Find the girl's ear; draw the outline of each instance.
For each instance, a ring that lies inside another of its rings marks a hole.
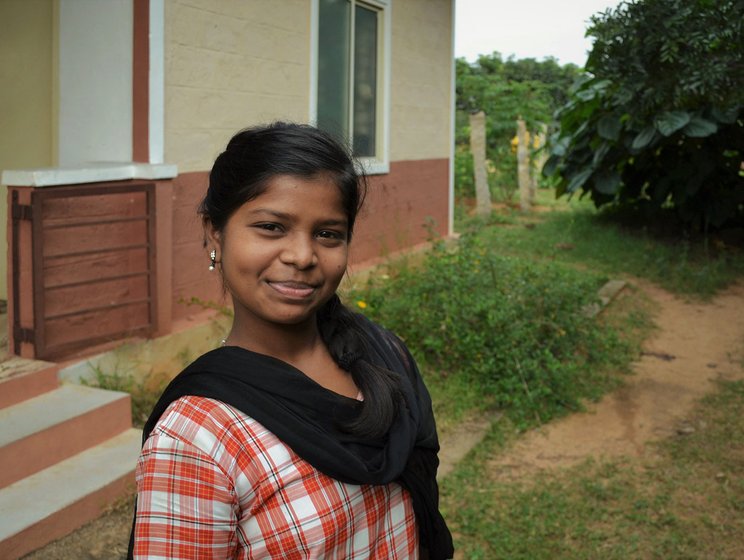
[[[204,218],[203,224],[205,236],[205,244],[207,249],[211,251],[213,248],[217,253],[217,260],[220,260],[221,246],[221,232],[214,227],[211,222]]]

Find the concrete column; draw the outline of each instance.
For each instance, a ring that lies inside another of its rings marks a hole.
[[[485,121],[485,115],[483,111],[470,115],[470,147],[473,160],[475,180],[476,202],[476,210],[478,215],[485,216],[490,215],[491,211],[491,201],[490,192],[487,179],[486,161],[486,144]]]

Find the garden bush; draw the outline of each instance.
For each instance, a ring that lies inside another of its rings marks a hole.
[[[576,88],[569,102],[559,112],[560,131],[552,140],[552,154],[542,172],[557,179],[558,194],[587,193],[597,207],[611,203],[636,210],[650,220],[672,208],[689,229],[705,232],[744,225],[744,177],[741,166],[744,155],[744,6],[740,0],[646,0],[626,3],[593,18],[587,34],[595,39],[586,69],[590,74]]]
[[[584,314],[581,309],[596,300],[596,292],[605,279],[600,276],[552,263],[540,263],[522,258],[500,256],[488,250],[475,234],[464,234],[455,250],[438,243],[420,266],[399,268],[387,280],[371,281],[367,287],[350,294],[367,315],[399,334],[427,373],[448,377],[463,376],[479,385],[485,400],[508,412],[518,423],[544,421],[563,410],[579,408],[581,399],[596,397],[608,387],[607,365],[614,360],[625,363],[628,350],[615,331]]]

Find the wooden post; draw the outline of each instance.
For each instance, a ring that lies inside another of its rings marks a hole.
[[[476,211],[478,215],[487,216],[491,214],[491,201],[490,192],[487,179],[486,160],[486,145],[485,122],[485,115],[483,111],[470,115],[470,147],[473,161],[475,180],[476,204]]]
[[[528,149],[529,140],[525,121],[520,117],[517,121],[517,137],[518,141],[517,150],[518,183],[520,198],[520,207],[522,211],[529,211],[533,200],[530,176],[529,156]]]

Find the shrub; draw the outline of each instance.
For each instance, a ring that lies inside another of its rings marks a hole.
[[[511,413],[517,421],[544,421],[565,408],[576,409],[582,398],[596,396],[603,386],[600,371],[609,358],[625,351],[617,334],[582,314],[582,308],[595,300],[602,278],[560,265],[500,256],[489,251],[475,235],[464,235],[456,250],[449,250],[442,244],[436,246],[420,267],[399,269],[389,280],[372,284],[351,296],[365,303],[364,312],[401,336],[424,368],[444,376],[464,376],[480,384],[485,398]]]
[[[558,194],[588,193],[597,207],[611,202],[646,212],[673,208],[684,223],[699,231],[744,223],[744,180],[741,167],[744,156],[744,24],[744,3],[738,0],[646,0],[622,4],[615,10],[594,16],[587,34],[596,38],[586,68],[591,73],[575,90],[570,101],[559,112],[560,132],[553,140],[552,154],[543,172],[558,176]]]

